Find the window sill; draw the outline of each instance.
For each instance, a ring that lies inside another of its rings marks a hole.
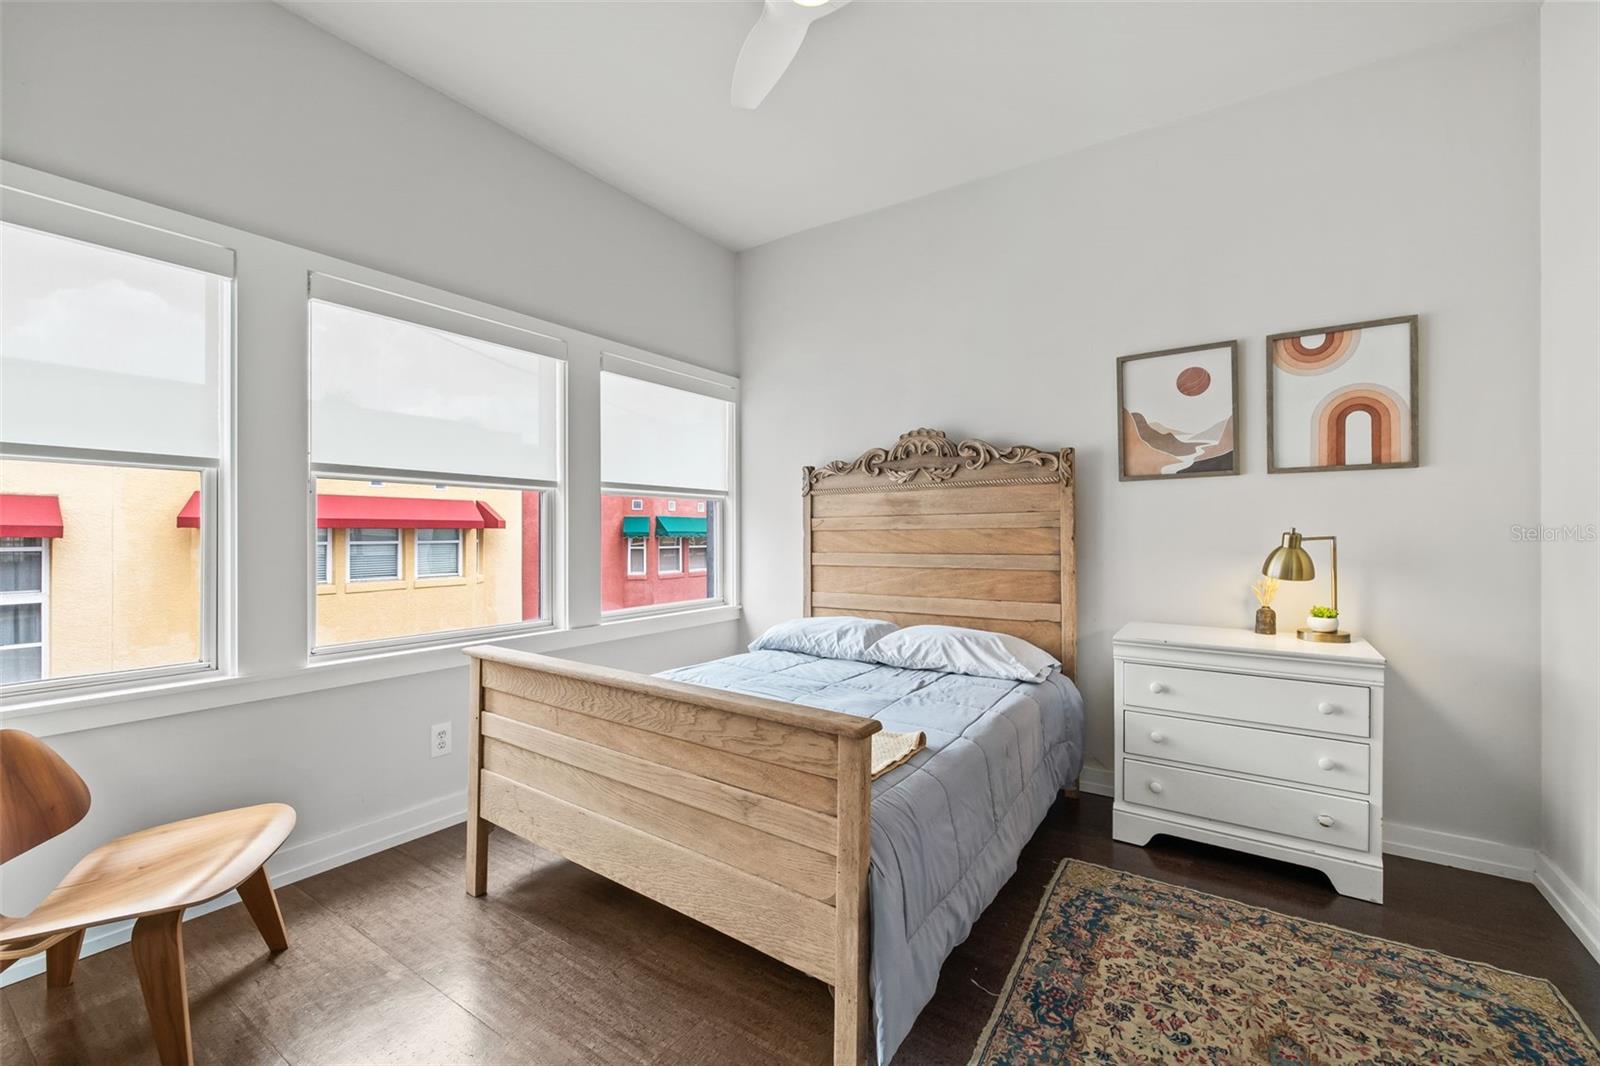
[[[608,618],[599,625],[487,639],[481,635],[421,647],[375,651],[319,662],[280,672],[251,675],[169,679],[147,685],[26,700],[0,700],[0,724],[46,737],[292,696],[305,693],[465,667],[462,647],[490,643],[543,654],[735,621],[743,616],[740,607],[721,604],[624,618]]]

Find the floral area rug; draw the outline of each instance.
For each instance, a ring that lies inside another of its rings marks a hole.
[[[1060,1063],[1330,1066],[1425,1064],[1600,1066],[1600,1045],[1550,982],[1068,859],[1059,867],[974,1056],[972,1066]]]

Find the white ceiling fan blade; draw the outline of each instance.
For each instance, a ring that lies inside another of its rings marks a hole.
[[[743,44],[735,66],[732,87],[732,104],[748,111],[757,108],[780,79],[797,53],[804,39],[811,20],[797,9],[798,18],[777,13],[771,3],[764,5],[763,12]]]

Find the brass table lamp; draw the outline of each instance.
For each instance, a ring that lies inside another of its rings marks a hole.
[[[1283,533],[1281,544],[1270,552],[1262,567],[1262,575],[1286,581],[1309,581],[1315,577],[1315,568],[1311,556],[1302,546],[1303,542],[1327,540],[1332,543],[1331,570],[1331,590],[1335,627],[1334,631],[1321,631],[1303,627],[1297,628],[1297,636],[1302,640],[1319,642],[1348,643],[1352,640],[1351,634],[1338,629],[1337,572],[1337,542],[1335,536],[1302,536],[1295,528]]]

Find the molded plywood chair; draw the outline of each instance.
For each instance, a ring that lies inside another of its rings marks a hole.
[[[131,950],[163,1066],[193,1063],[182,942],[182,911],[236,889],[271,952],[287,950],[286,931],[263,865],[292,831],[296,812],[283,804],[264,804],[183,820],[118,838],[90,852],[27,917],[0,917],[0,971],[21,958],[45,951],[48,987],[69,986],[86,927],[135,918]],[[90,792],[76,772],[41,740],[18,730],[0,730],[0,864],[57,836],[78,823],[90,808]]]

